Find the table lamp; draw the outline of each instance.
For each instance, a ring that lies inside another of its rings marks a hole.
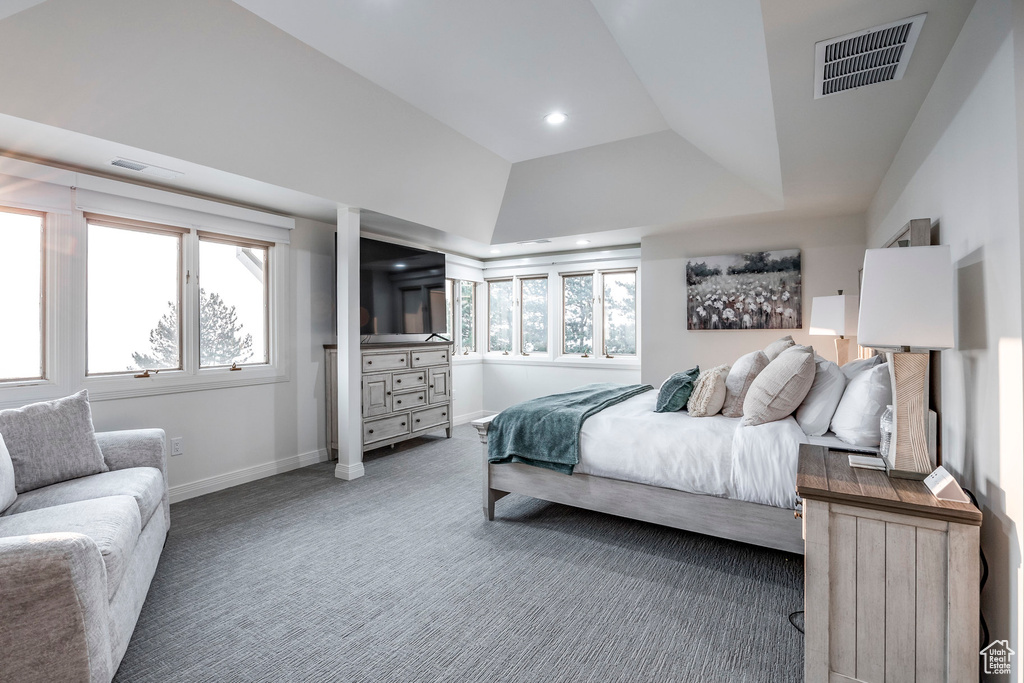
[[[924,479],[933,469],[928,447],[928,381],[929,351],[954,347],[953,314],[953,273],[949,246],[868,249],[865,254],[858,325],[858,342],[862,346],[885,350],[893,391],[893,432],[886,464],[892,477]]]
[[[858,309],[856,296],[846,295],[839,289],[839,295],[833,296],[813,297],[811,313],[810,330],[810,335],[836,336],[835,343],[837,358],[837,363],[841,366],[849,362],[849,349],[850,341],[845,335],[857,336]]]

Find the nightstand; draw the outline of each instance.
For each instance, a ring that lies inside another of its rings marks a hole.
[[[809,682],[884,681],[977,681],[979,664],[979,536],[982,514],[974,505],[937,500],[920,480],[891,479],[883,472],[849,467],[847,453],[805,444],[800,448],[796,491],[802,499],[805,548],[805,680]]]

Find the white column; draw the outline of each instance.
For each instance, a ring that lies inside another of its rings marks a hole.
[[[338,360],[338,461],[335,472],[337,478],[351,480],[363,476],[361,429],[361,367],[359,337],[359,246],[360,210],[339,204],[338,209],[336,271],[337,288]]]

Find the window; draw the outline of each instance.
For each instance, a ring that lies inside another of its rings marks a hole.
[[[41,379],[45,376],[44,359],[44,240],[44,214],[0,207],[0,291],[4,292],[0,300],[0,318],[3,322],[4,331],[0,336],[0,381]]]
[[[593,313],[594,303],[593,286],[594,276],[589,274],[567,275],[563,277],[563,353],[587,356],[593,354]]]
[[[567,274],[562,275],[563,291],[563,353],[567,355],[578,355],[585,358],[593,356],[597,348],[605,358],[637,355],[637,270],[598,270],[591,273]]]
[[[454,341],[453,335],[455,328],[454,314],[455,304],[455,281],[451,279],[446,279],[445,286],[445,308],[446,324],[444,336]]]
[[[199,340],[200,368],[249,364],[264,364],[269,362],[268,245],[249,241],[236,240],[206,233],[199,233]]]
[[[636,271],[610,272],[602,273],[603,291],[603,334],[604,352],[606,356],[625,355],[636,355]]]
[[[459,342],[462,353],[476,352],[477,348],[476,343],[476,283],[471,281],[459,281],[459,309],[460,313],[459,330]]]
[[[513,280],[493,280],[487,283],[488,287],[488,350],[493,352],[500,351],[508,355],[512,350],[513,302],[512,292],[513,288]]]
[[[520,344],[521,352],[525,355],[532,353],[546,353],[548,349],[548,322],[547,277],[531,277],[520,279]]]
[[[181,306],[182,230],[138,222],[87,215],[87,375],[135,372],[144,369],[181,369]]]

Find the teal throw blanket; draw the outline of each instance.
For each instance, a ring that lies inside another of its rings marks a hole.
[[[572,474],[574,466],[579,463],[579,438],[583,423],[590,416],[606,408],[654,388],[649,385],[627,385],[603,383],[583,386],[568,392],[534,399],[512,406],[501,412],[491,421],[488,431],[488,459],[490,463],[518,462]]]

